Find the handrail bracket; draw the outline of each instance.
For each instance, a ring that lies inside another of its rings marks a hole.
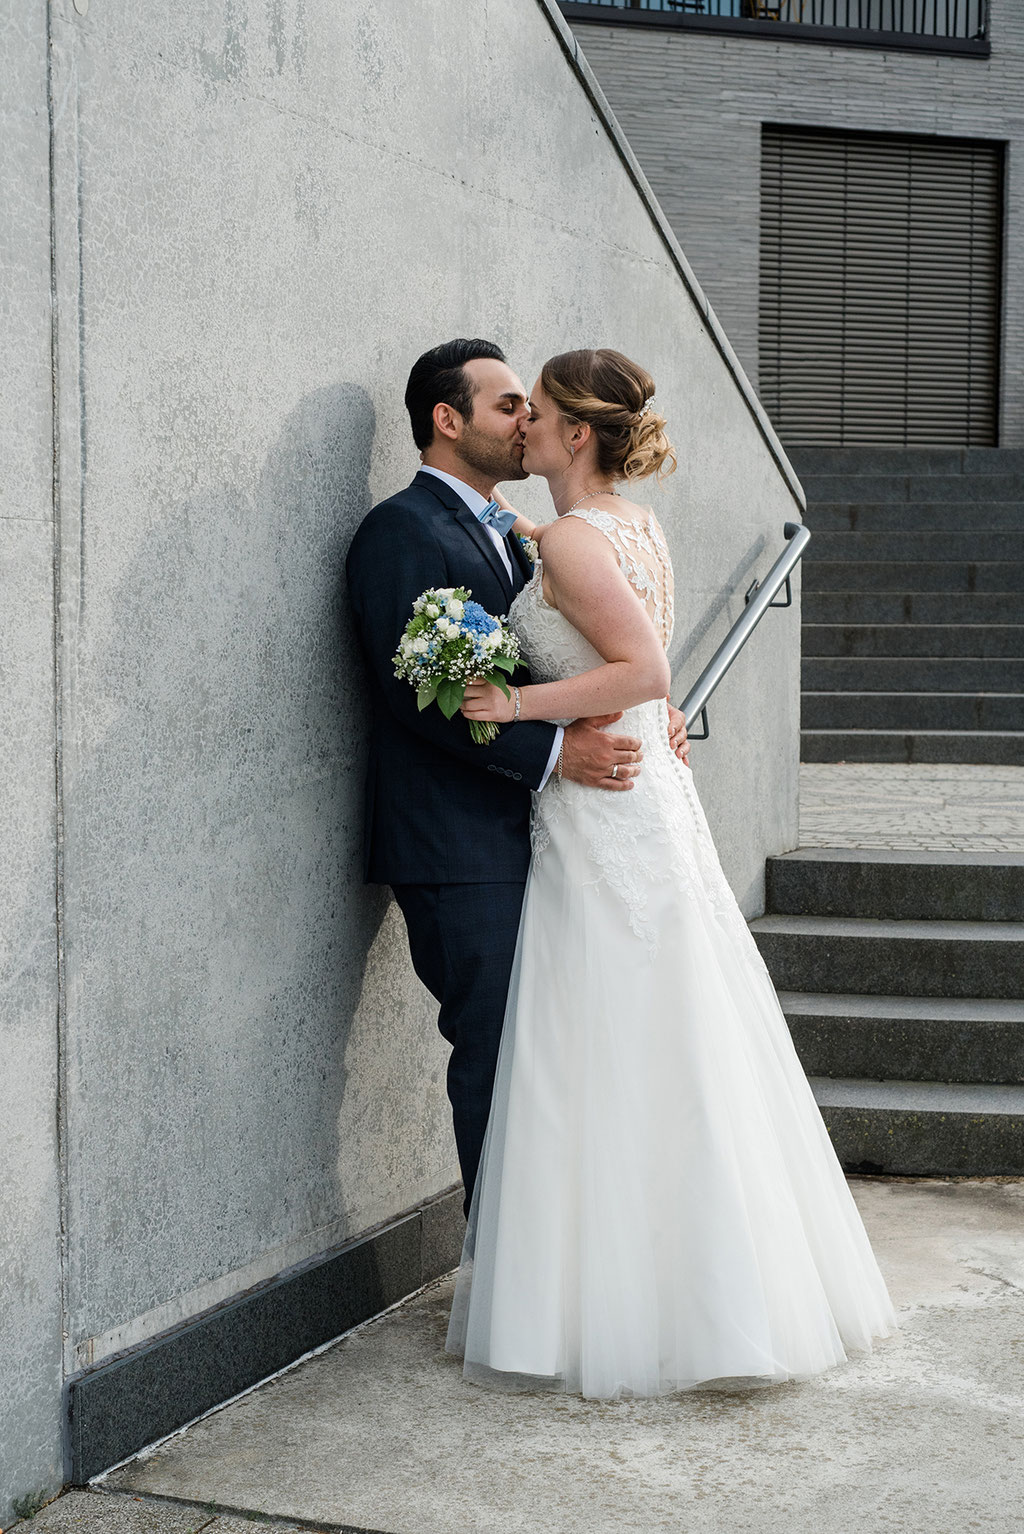
[[[690,740],[703,740],[709,738],[707,702],[739,654],[768,607],[786,608],[793,604],[791,573],[801,558],[811,535],[805,525],[787,521],[783,527],[787,545],[762,581],[755,580],[744,595],[745,608],[680,706],[687,719],[700,716],[704,733],[687,732]],[[784,585],[785,600],[775,600]]]

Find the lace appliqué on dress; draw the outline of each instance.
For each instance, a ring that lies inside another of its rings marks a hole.
[[[586,522],[604,534],[615,547],[623,573],[644,604],[667,650],[671,642],[674,623],[674,579],[667,544],[652,511],[648,511],[647,523],[627,522],[607,512],[593,508],[580,508],[565,513]]]
[[[581,841],[597,882],[604,883],[622,902],[630,929],[656,954],[660,935],[648,912],[652,891],[669,883],[693,903],[710,903],[717,916],[746,928],[722,869],[689,770],[675,758],[668,743],[667,710],[663,700],[655,700],[628,710],[612,730],[642,738],[645,766],[629,795],[591,789],[553,776],[532,802],[531,837],[534,861],[539,861],[549,849],[554,828],[569,814],[573,824],[567,832]],[[603,664],[601,656],[565,617],[543,599],[542,561],[538,561],[531,581],[517,597],[509,614],[536,682],[562,680]],[[666,645],[672,632],[672,571],[664,541],[652,515],[646,527],[624,523],[606,513],[588,509],[582,518],[606,534],[618,551],[620,566],[645,604]]]

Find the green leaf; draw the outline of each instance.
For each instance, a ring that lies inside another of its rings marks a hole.
[[[465,691],[465,684],[444,679],[437,684],[437,701],[446,718],[451,719],[458,710],[463,700]]]
[[[507,699],[511,697],[510,689],[504,679],[499,672],[493,671],[487,674],[485,680],[498,688],[504,695]]]
[[[497,667],[511,675],[521,664],[520,660],[499,654],[491,657],[491,662],[492,666]]]
[[[421,686],[418,690],[417,695],[418,708],[421,712],[428,707],[434,700],[437,694],[437,681],[432,681]]]

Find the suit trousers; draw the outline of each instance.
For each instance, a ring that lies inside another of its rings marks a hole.
[[[488,1119],[501,1034],[526,881],[498,883],[434,884],[399,884],[391,886],[406,923],[411,957],[416,974],[440,1004],[438,1029],[452,1047],[446,1079],[465,1191],[464,1210],[468,1213]]]

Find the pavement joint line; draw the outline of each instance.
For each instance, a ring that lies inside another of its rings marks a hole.
[[[265,1525],[277,1525],[288,1530],[307,1531],[311,1534],[394,1534],[389,1531],[342,1523],[318,1520],[312,1520],[247,1508],[237,1505],[162,1494],[111,1489],[99,1489],[98,1495],[129,1501],[141,1501],[157,1506],[168,1505],[211,1511],[210,1519],[196,1533],[200,1534],[215,1525],[218,1518],[225,1517],[238,1518],[252,1523],[254,1531]]]
[[[180,1426],[94,1475],[84,1483],[85,1487],[102,1489],[106,1478],[130,1464],[147,1459],[168,1443],[181,1436],[194,1426],[295,1370],[301,1365],[325,1352],[413,1300],[450,1275],[443,1274],[428,1281],[383,1309],[297,1358],[227,1399],[212,1406]],[[390,1534],[390,1531],[356,1530],[352,1534]]]

